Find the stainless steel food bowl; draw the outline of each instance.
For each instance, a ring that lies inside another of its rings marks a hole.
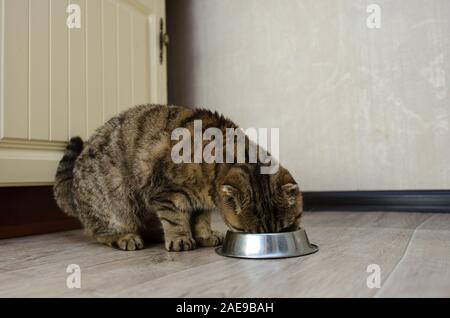
[[[318,251],[318,246],[310,243],[304,229],[291,232],[251,234],[253,233],[234,232],[230,231],[227,232],[222,246],[216,248],[216,252],[223,256],[240,258],[261,259],[286,258],[291,257],[296,257],[311,254]]]

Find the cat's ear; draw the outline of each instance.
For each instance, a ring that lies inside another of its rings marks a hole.
[[[295,205],[300,196],[300,192],[298,184],[294,183],[288,183],[281,186],[281,191],[284,198],[288,205],[291,206]]]
[[[238,189],[231,185],[225,184],[221,186],[220,191],[221,196],[224,204],[234,211],[237,214],[241,214],[242,210],[240,202],[240,194]]]
[[[220,187],[220,195],[224,204],[228,207],[233,210],[235,214],[240,214],[245,208],[245,202],[249,202],[248,197],[250,195],[249,191],[250,185],[249,186],[248,176],[239,168],[232,168],[227,174],[224,179]]]
[[[236,194],[238,191],[234,186],[228,185],[222,185],[221,188],[222,195],[227,196],[231,196],[229,197],[236,195]]]
[[[279,173],[278,178],[280,186],[291,184],[296,184],[295,180],[294,179],[288,170],[283,167],[280,167],[279,170],[278,175]]]
[[[300,190],[298,185],[295,181],[291,174],[286,169],[281,167],[279,171],[280,175],[279,176],[279,183],[282,197],[285,201],[290,206],[297,204],[297,200],[301,200]]]

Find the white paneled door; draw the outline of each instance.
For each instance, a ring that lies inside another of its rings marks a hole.
[[[51,184],[59,160],[66,143],[73,135],[86,138],[100,125],[119,112],[135,105],[150,103],[166,103],[166,59],[160,59],[160,22],[165,13],[164,0],[0,0],[0,186]]]

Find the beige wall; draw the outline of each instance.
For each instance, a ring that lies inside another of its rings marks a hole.
[[[281,1],[269,0],[168,0],[169,29],[172,39],[169,55],[169,101],[173,103],[207,107],[221,111],[236,121],[243,127],[279,127],[281,138],[280,158],[282,163],[292,171],[304,190],[450,189],[450,91],[450,0],[374,0],[370,1],[340,0]],[[381,5],[381,29],[368,29],[366,8],[371,2]]]

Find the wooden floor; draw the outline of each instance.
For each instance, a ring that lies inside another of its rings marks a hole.
[[[167,253],[161,244],[147,244],[146,249],[135,252],[118,251],[95,243],[84,237],[81,231],[75,231],[14,239],[0,240],[0,297],[109,297],[113,296],[124,297],[405,297],[450,297],[450,214],[406,213],[381,213],[314,212],[305,214],[303,222],[311,241],[321,246],[319,253],[304,257],[278,260],[248,260],[225,258],[216,254],[212,248],[204,248],[189,252],[177,253]],[[66,287],[66,267],[70,264],[78,264],[81,268],[81,289],[70,289]],[[381,288],[371,289],[367,287],[367,266],[375,263],[381,267]],[[216,220],[220,228],[225,228]]]

